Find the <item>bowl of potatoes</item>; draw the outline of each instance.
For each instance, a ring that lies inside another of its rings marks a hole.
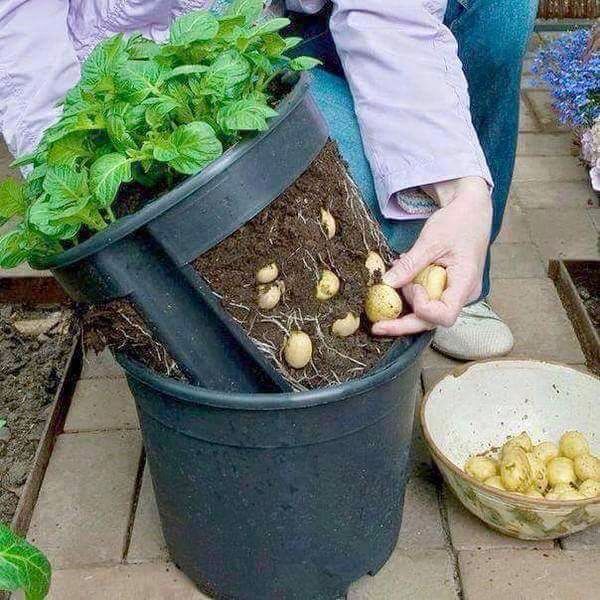
[[[465,507],[491,527],[510,536],[531,540],[560,538],[600,522],[600,379],[567,366],[530,360],[494,360],[473,363],[444,377],[428,393],[421,404],[420,418],[424,436],[434,459],[444,479]]]

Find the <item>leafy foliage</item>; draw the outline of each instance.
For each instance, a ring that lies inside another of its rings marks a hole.
[[[263,7],[263,0],[236,0],[227,13],[217,16],[208,11],[192,11],[172,22],[168,43],[158,44],[139,35],[127,39],[121,34],[102,41],[83,63],[80,82],[68,92],[62,104],[63,111],[59,120],[45,131],[36,151],[15,161],[14,166],[31,165],[31,171],[22,185],[11,179],[0,183],[0,224],[14,218],[16,227],[0,239],[0,267],[11,268],[26,260],[36,260],[61,251],[77,243],[80,234],[101,231],[114,219],[114,206],[123,184],[133,181],[147,187],[172,181],[177,174],[192,175],[201,170],[244,136],[267,129],[269,119],[276,115],[271,83],[284,72],[310,69],[320,63],[309,57],[288,58],[285,53],[299,43],[299,38],[284,38],[278,33],[290,23],[286,18],[258,21]]]
[[[51,569],[49,562],[42,552],[12,532],[9,527],[0,522],[0,590],[13,591],[22,589],[25,595],[26,600],[42,600],[47,596],[50,585]]]

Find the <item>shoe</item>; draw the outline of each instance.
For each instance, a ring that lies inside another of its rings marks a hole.
[[[514,338],[509,328],[484,300],[474,304],[464,307],[454,325],[449,328],[439,327],[436,331],[432,345],[434,349],[445,355],[458,360],[469,361],[503,356],[509,353],[514,345]]]

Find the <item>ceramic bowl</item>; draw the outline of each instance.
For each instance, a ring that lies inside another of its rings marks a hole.
[[[502,445],[508,437],[527,430],[535,444],[545,440],[557,442],[564,431],[577,430],[586,435],[593,454],[600,456],[600,379],[563,365],[527,360],[497,360],[474,363],[444,377],[425,397],[421,405],[420,418],[425,438],[435,461],[447,483],[465,507],[491,527],[513,537],[531,540],[560,538],[600,522],[600,497],[575,501],[541,500],[512,494],[486,486],[464,472],[462,468],[469,457]]]

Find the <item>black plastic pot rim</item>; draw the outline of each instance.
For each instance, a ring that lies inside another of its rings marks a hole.
[[[303,99],[305,90],[310,84],[311,76],[307,73],[302,73],[291,92],[283,99],[277,108],[279,114],[269,122],[269,129],[258,135],[232,146],[217,159],[197,174],[189,177],[177,186],[135,213],[122,217],[84,242],[56,255],[30,263],[33,268],[41,270],[66,267],[87,257],[103,249],[128,235],[183,201],[200,186],[204,185],[228,168],[230,164],[249,151],[262,140],[273,133],[286,117]]]
[[[217,408],[249,411],[282,410],[308,408],[344,400],[351,396],[364,393],[391,378],[396,377],[412,366],[419,356],[429,345],[433,337],[433,331],[428,331],[417,335],[412,343],[396,361],[385,368],[374,372],[358,379],[324,388],[300,392],[262,394],[252,394],[230,393],[212,390],[181,382],[158,374],[122,354],[117,354],[117,360],[127,373],[143,384],[152,388],[160,393],[169,395],[184,403],[205,405]]]

